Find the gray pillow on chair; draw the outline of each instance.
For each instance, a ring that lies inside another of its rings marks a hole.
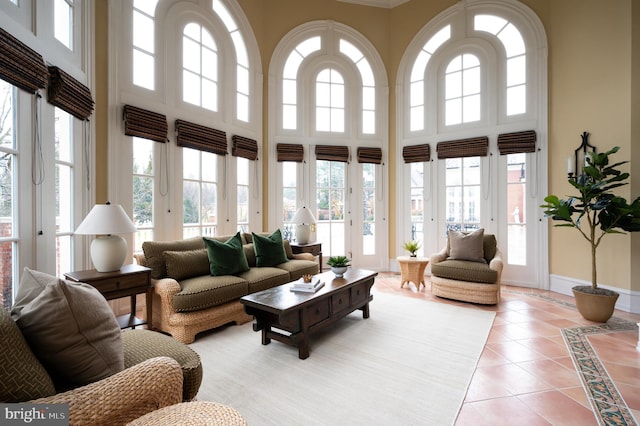
[[[462,260],[486,263],[484,256],[483,242],[484,236],[484,228],[479,229],[467,234],[450,229],[448,233],[449,242],[449,259]]]
[[[34,353],[49,373],[58,389],[85,385],[107,377],[124,369],[124,356],[120,329],[114,314],[104,297],[93,287],[88,284],[68,281],[40,272],[24,268],[18,292],[11,314]]]

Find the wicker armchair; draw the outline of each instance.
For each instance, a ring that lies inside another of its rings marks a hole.
[[[503,268],[503,260],[501,251],[497,247],[495,236],[491,234],[484,234],[483,242],[485,259],[486,263],[481,262],[450,259],[450,248],[448,244],[439,252],[430,256],[431,272],[431,291],[433,295],[450,299],[481,304],[496,304],[500,302],[501,288],[501,276]]]
[[[32,400],[27,402],[48,404],[69,403],[69,425],[123,425],[146,414],[163,407],[174,405],[182,402],[182,388],[183,374],[179,364],[171,358],[165,357],[158,357],[143,362],[126,369],[119,373],[94,383],[49,397]]]
[[[50,404],[59,403],[69,404],[69,422],[73,425],[118,425],[125,424],[147,413],[160,408],[182,402],[184,373],[178,361],[168,357],[156,357],[144,360],[104,379],[63,392],[57,392],[50,375],[31,350],[21,331],[4,308],[0,308],[0,366],[0,402],[24,402]]]

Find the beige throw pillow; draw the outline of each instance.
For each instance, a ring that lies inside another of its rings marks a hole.
[[[166,264],[167,276],[179,281],[197,276],[210,275],[210,268],[207,250],[203,248],[198,250],[178,251],[165,251],[163,254]]]
[[[50,374],[58,389],[85,385],[107,377],[124,369],[124,356],[120,329],[116,319],[109,305],[102,295],[93,287],[87,284],[68,281],[40,272],[25,268],[21,279],[16,301],[11,314],[34,353]]]
[[[467,234],[450,229],[448,233],[449,243],[449,259],[463,260],[486,263],[484,256],[483,242],[484,234],[484,229],[482,228]]]

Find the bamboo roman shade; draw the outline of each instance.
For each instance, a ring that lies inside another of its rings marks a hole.
[[[257,141],[252,139],[236,135],[232,135],[232,156],[242,157],[254,161],[257,159],[258,152],[258,148]]]
[[[277,159],[278,162],[290,161],[295,162],[303,162],[304,156],[304,152],[303,145],[299,144],[293,144],[279,143],[276,145]]]
[[[437,151],[438,159],[480,156],[488,156],[488,137],[477,137],[475,138],[462,139],[453,141],[439,142],[437,145]]]
[[[520,153],[526,153],[535,152],[536,133],[533,129],[528,131],[524,131],[502,134],[498,135],[498,148],[501,155]]]
[[[47,68],[41,55],[29,47],[1,28],[0,29],[0,78],[25,91],[33,93],[46,86],[49,74]]]
[[[190,148],[209,152],[220,155],[227,155],[227,145],[226,132],[182,120],[176,120],[175,125],[177,136],[177,145]]]
[[[405,163],[424,162],[430,161],[430,144],[422,144],[420,145],[407,146],[403,147],[403,157]]]
[[[168,125],[166,116],[161,114],[139,108],[129,105],[125,105],[123,110],[124,130],[126,135],[144,138],[163,143],[167,142]]]
[[[363,163],[382,164],[382,152],[381,148],[358,147],[357,151],[357,155],[358,163]]]
[[[341,162],[348,162],[349,158],[349,150],[347,146],[338,146],[320,145],[315,146],[315,154],[317,160],[336,161]]]
[[[90,117],[93,111],[94,103],[90,89],[68,74],[56,66],[48,66],[49,74],[49,83],[47,91],[47,99],[49,103],[62,109],[79,119],[86,120]]]

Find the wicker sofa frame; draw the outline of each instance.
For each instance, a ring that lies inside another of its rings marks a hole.
[[[152,279],[154,290],[152,301],[153,305],[153,328],[169,334],[179,341],[186,344],[192,343],[198,333],[232,323],[239,325],[253,320],[253,316],[247,315],[238,298],[213,306],[209,306],[188,311],[179,311],[175,308],[174,299],[182,290],[180,282],[170,277]],[[289,242],[285,241],[286,252],[290,260],[290,264],[280,277],[268,280],[270,286],[280,285],[298,279],[304,274],[314,274],[319,272],[319,265],[309,253],[295,254],[290,252]],[[138,264],[151,267],[148,261],[143,253],[136,253],[134,258]],[[251,245],[251,234],[245,233],[242,237],[244,242]],[[252,263],[256,261],[250,259],[249,264],[252,269],[261,270]],[[216,237],[223,240],[229,237]]]

